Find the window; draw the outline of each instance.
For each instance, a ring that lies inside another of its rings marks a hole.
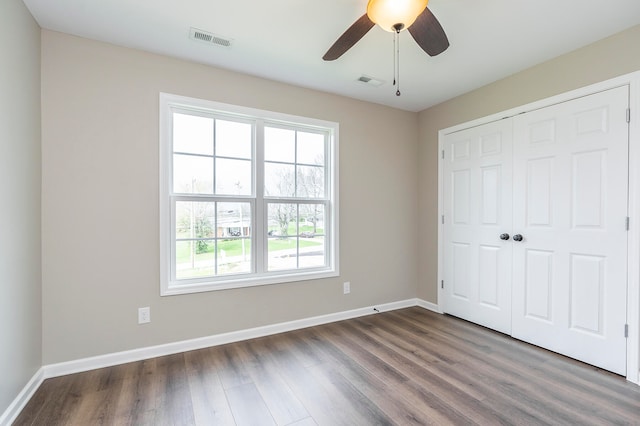
[[[338,124],[183,97],[162,93],[160,97],[160,227],[161,295],[167,295],[338,276],[337,237],[337,150]]]

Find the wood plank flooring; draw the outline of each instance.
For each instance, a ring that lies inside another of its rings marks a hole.
[[[16,420],[15,425],[388,425],[436,424],[585,425],[640,424],[640,388],[615,375],[527,344],[467,322],[414,307],[252,340],[137,362],[46,380]]]

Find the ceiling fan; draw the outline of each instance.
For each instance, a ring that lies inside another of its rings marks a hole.
[[[387,31],[399,34],[402,30],[407,29],[419,46],[430,56],[435,56],[446,50],[449,46],[449,42],[442,27],[436,18],[427,7],[428,0],[368,0],[367,12],[363,15],[342,34],[323,56],[324,61],[332,61],[337,59],[353,46],[376,24]]]

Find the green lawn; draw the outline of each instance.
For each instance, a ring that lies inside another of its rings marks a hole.
[[[242,239],[234,239],[232,240],[219,240],[218,245],[219,250],[224,250],[225,255],[230,257],[242,255]],[[269,238],[269,247],[270,251],[275,251],[279,250],[292,249],[296,247],[296,241],[295,237],[285,239],[275,238]],[[191,259],[190,246],[187,242],[182,243],[178,241],[176,255],[178,264],[187,262]],[[209,260],[214,258],[214,242],[210,241],[206,252],[197,254],[197,260]],[[300,248],[305,247],[321,245],[322,241],[315,241],[307,239],[300,239]],[[249,239],[244,239],[245,249],[245,253],[249,254],[251,250],[251,243]]]
[[[313,232],[314,230],[312,225],[300,225],[300,232]],[[289,225],[288,230],[288,235],[296,235],[296,227],[295,222],[294,222]],[[271,231],[279,232],[280,228],[276,226],[270,226],[268,230]],[[324,229],[320,227],[317,227],[315,233],[318,234],[322,234],[324,233]]]

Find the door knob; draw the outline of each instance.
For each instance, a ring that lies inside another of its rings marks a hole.
[[[510,236],[508,233],[504,233],[500,235],[500,239],[503,240],[509,240]]]
[[[523,240],[523,236],[521,234],[517,234],[513,236],[513,240],[519,242]]]

